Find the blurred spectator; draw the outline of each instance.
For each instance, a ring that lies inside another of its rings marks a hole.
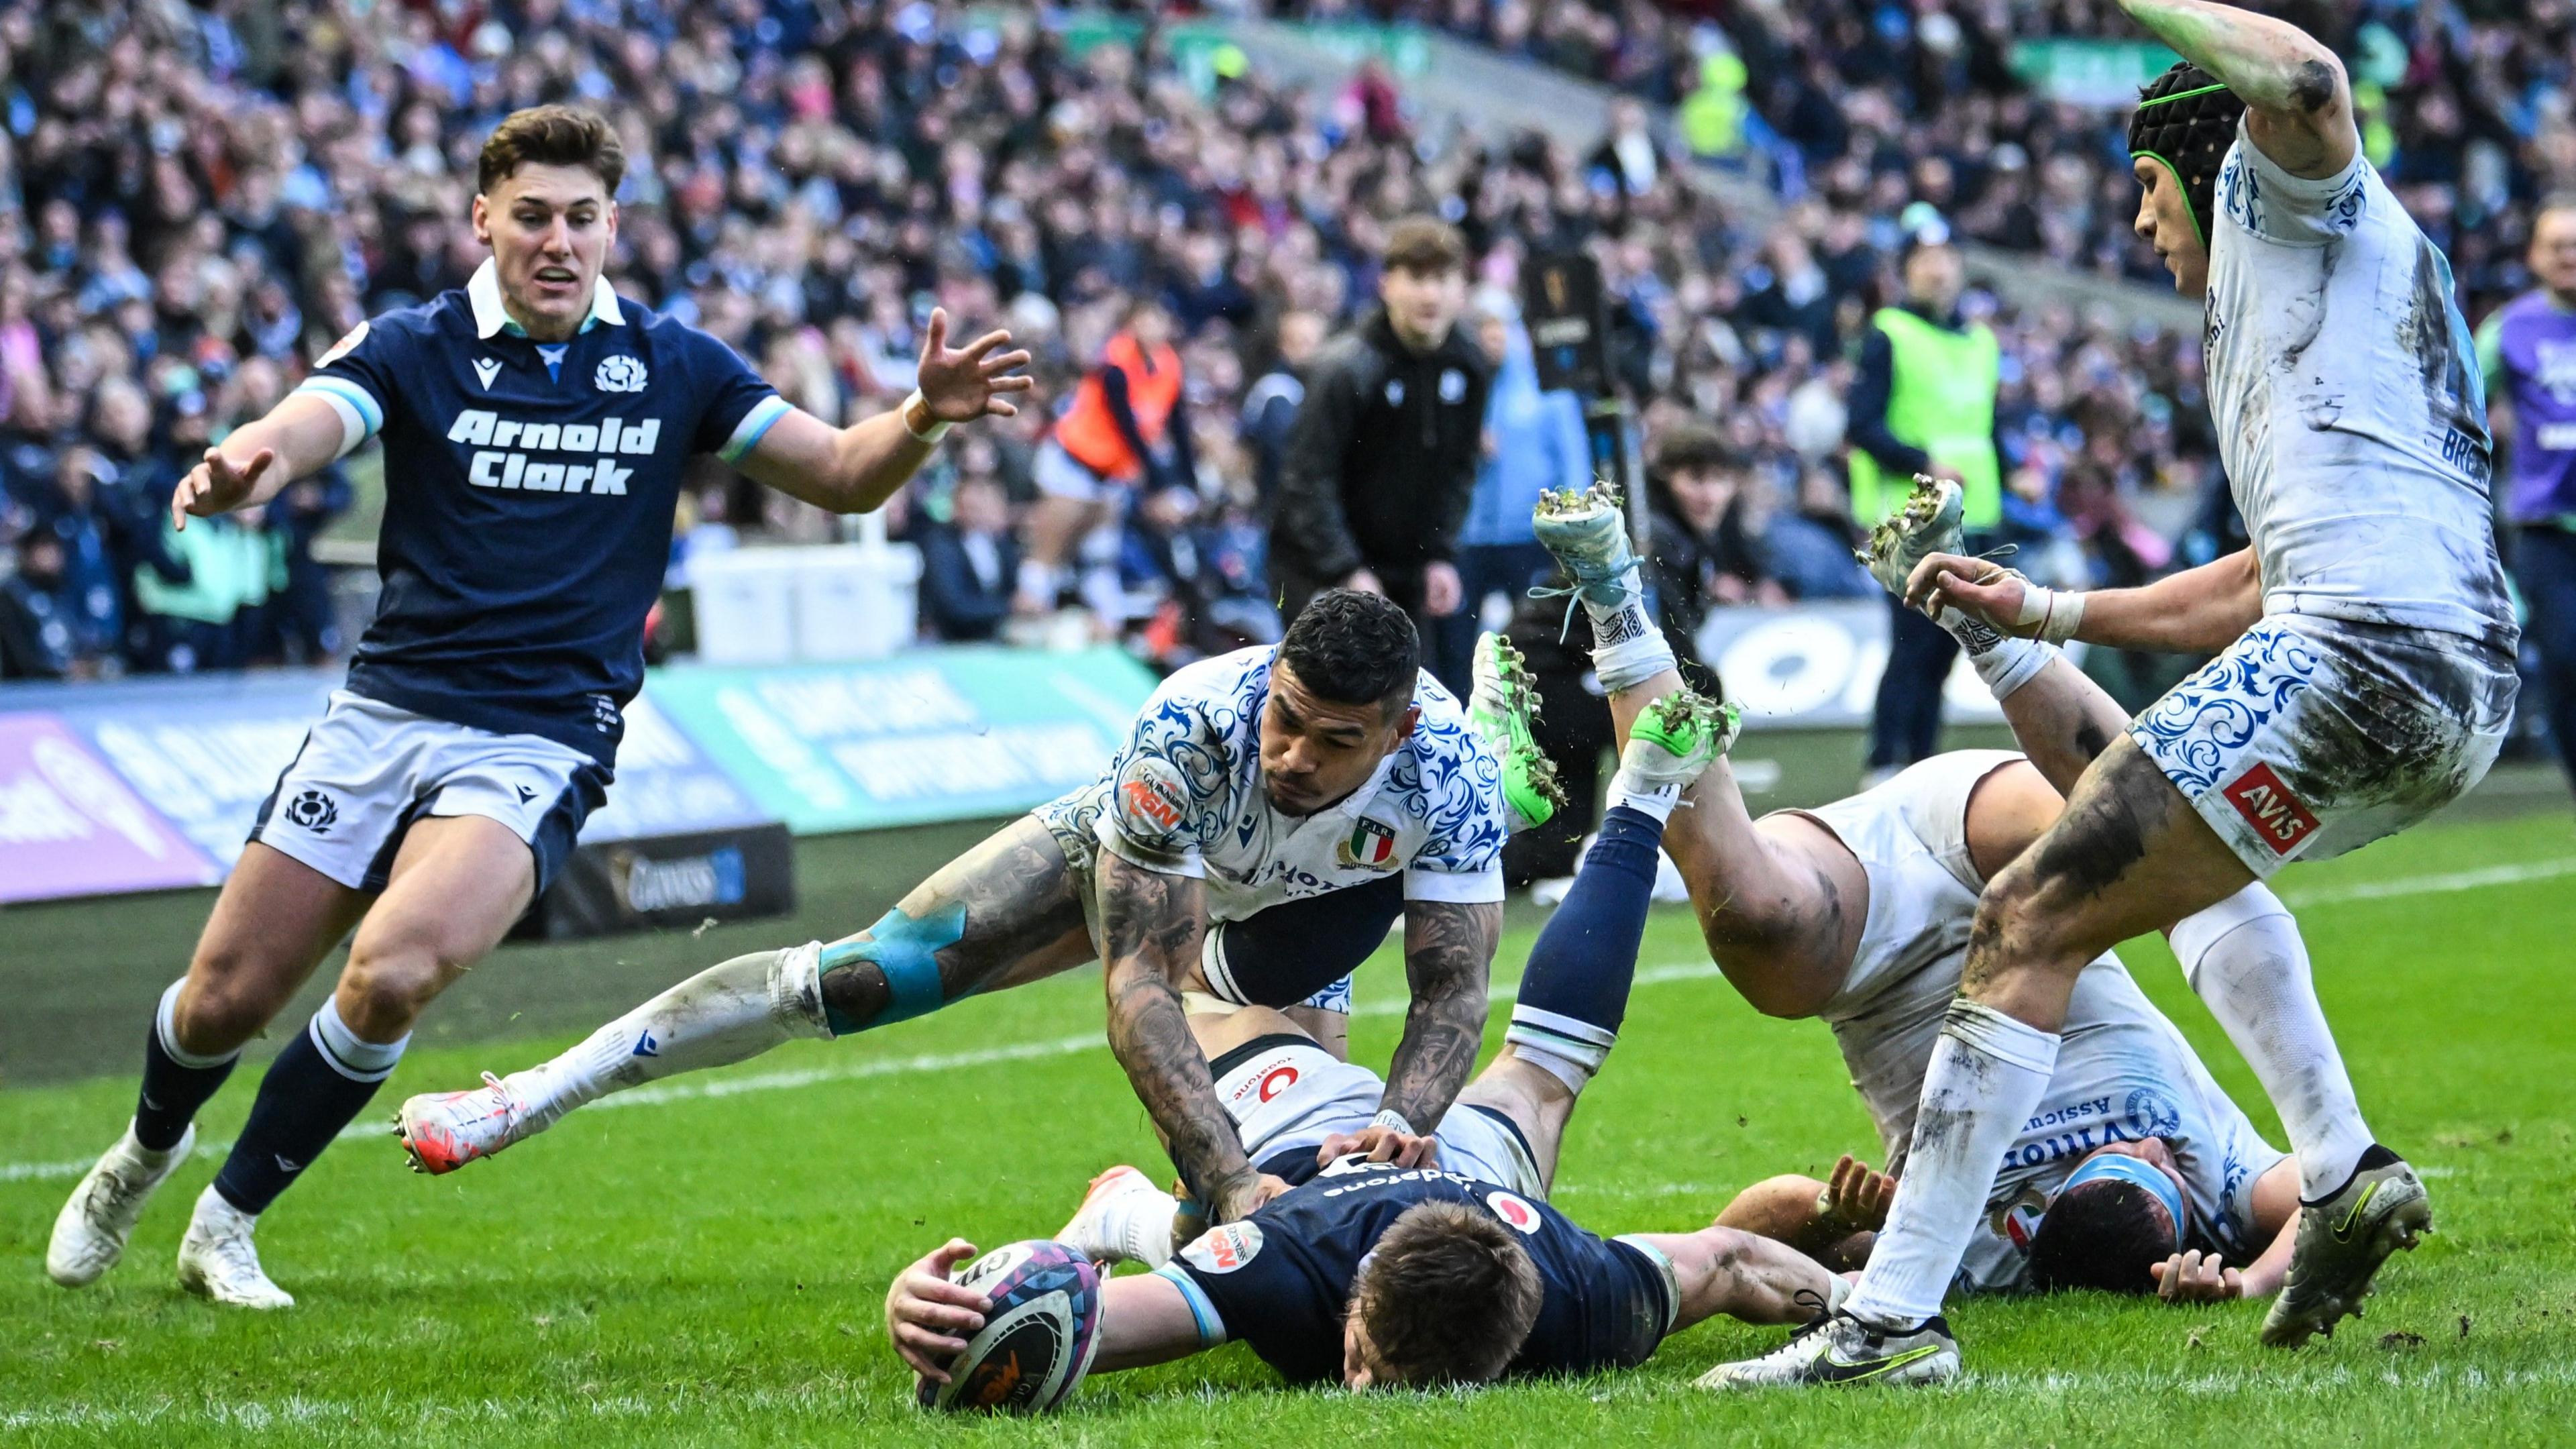
[[[1713,673],[1698,660],[1697,635],[1711,607],[1743,604],[1784,605],[1790,593],[1766,572],[1762,543],[1763,508],[1747,457],[1710,428],[1687,426],[1671,430],[1657,442],[1648,472],[1649,527],[1648,574],[1656,594],[1661,626],[1692,687],[1717,698],[1723,694]]]
[[[2503,513],[2512,526],[2511,561],[2530,618],[2526,635],[2538,654],[2543,698],[2551,735],[2572,783],[2576,781],[2576,194],[2559,194],[2544,202],[2533,222],[2529,266],[2539,285],[2501,308],[2479,329],[2477,343],[2509,475]]]
[[[1019,558],[1002,489],[990,475],[960,476],[952,496],[952,519],[916,532],[924,563],[920,587],[920,611],[937,638],[954,643],[992,640],[1010,614]]]
[[[1305,389],[1304,372],[1326,336],[1325,319],[1310,310],[1292,309],[1279,318],[1270,366],[1248,387],[1241,404],[1241,435],[1252,456],[1259,501],[1265,513],[1275,506],[1288,443]]]
[[[1464,298],[1465,247],[1456,228],[1416,215],[1390,229],[1380,261],[1380,306],[1317,357],[1292,437],[1271,546],[1282,611],[1291,618],[1315,592],[1334,584],[1383,593],[1414,614],[1427,640],[1437,640],[1435,621],[1458,610],[1462,598],[1454,551],[1472,493],[1491,365],[1477,345],[1455,326]]]
[[[1535,541],[1531,518],[1541,489],[1584,489],[1592,479],[1590,448],[1580,401],[1569,390],[1542,391],[1529,338],[1508,295],[1491,288],[1478,296],[1475,309],[1478,344],[1496,363],[1475,484],[1457,555],[1462,594],[1461,608],[1440,623],[1435,673],[1462,697],[1468,686],[1473,641],[1493,600],[1500,595],[1502,617],[1508,618],[1519,596],[1555,568],[1545,549]]]
[[[1119,329],[1102,347],[1098,364],[1086,373],[1037,458],[1034,476],[1040,495],[1029,515],[1029,550],[1019,569],[1018,589],[1023,610],[1033,613],[1051,611],[1063,584],[1062,567],[1085,536],[1116,520],[1132,490],[1185,486],[1195,475],[1180,353],[1173,347],[1173,319],[1159,299],[1140,295],[1129,302]]]
[[[1911,236],[1902,263],[1905,291],[1903,305],[1879,310],[1864,337],[1849,407],[1851,501],[1854,522],[1865,530],[1904,504],[1918,473],[1957,483],[1964,489],[1969,552],[1988,550],[2002,515],[2002,445],[1997,431],[2002,349],[1993,330],[1960,314],[1964,267],[1944,225],[1935,219]],[[1943,685],[1958,653],[1955,639],[1891,596],[1889,649],[1875,704],[1867,768],[1884,775],[1928,757],[1938,748]]]
[[[51,532],[30,532],[20,536],[15,549],[15,571],[0,583],[0,678],[57,679],[74,676],[84,671],[84,661],[78,650],[82,606],[66,576],[63,544]]]

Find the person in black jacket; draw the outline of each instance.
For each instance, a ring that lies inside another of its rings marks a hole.
[[[924,563],[919,596],[923,616],[938,638],[952,642],[992,640],[1011,613],[1019,552],[1011,533],[1007,504],[998,482],[985,474],[961,475],[954,490],[952,520],[923,529],[920,543]]]
[[[1385,595],[1412,613],[1418,623],[1455,612],[1462,600],[1453,554],[1471,497],[1493,364],[1455,322],[1464,304],[1465,247],[1454,227],[1420,216],[1391,227],[1383,257],[1380,302],[1355,331],[1337,338],[1316,355],[1288,446],[1272,540],[1273,579],[1284,617],[1292,617],[1315,592],[1337,585]]]

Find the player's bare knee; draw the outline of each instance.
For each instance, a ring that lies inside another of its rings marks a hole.
[[[354,949],[339,982],[339,998],[352,1029],[367,1040],[389,1040],[400,1033],[470,962],[423,944],[401,943],[377,946],[361,941]]]
[[[284,994],[274,985],[249,970],[226,970],[205,975],[192,969],[191,980],[173,1007],[172,1026],[179,1050],[213,1057],[234,1051],[259,1033],[283,1004]]]

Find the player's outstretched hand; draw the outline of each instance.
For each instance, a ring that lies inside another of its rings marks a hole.
[[[1437,1167],[1437,1141],[1434,1136],[1403,1133],[1390,1126],[1372,1125],[1357,1133],[1338,1133],[1327,1137],[1318,1149],[1318,1165],[1323,1166],[1348,1155],[1360,1155],[1372,1162],[1391,1163],[1404,1168]]]
[[[1936,552],[1921,560],[1908,578],[1904,602],[1910,607],[1931,615],[1942,605],[1952,606],[2004,633],[2027,636],[2031,629],[2017,622],[2025,594],[2021,577],[1988,560]]]
[[[2165,1263],[2153,1265],[2151,1269],[2157,1280],[2158,1295],[2168,1302],[2187,1303],[2228,1301],[2242,1297],[2244,1292],[2241,1271],[2223,1265],[2221,1255],[2195,1250],[2174,1255]]]
[[[982,1296],[949,1280],[949,1271],[978,1255],[975,1245],[954,1237],[898,1274],[888,1291],[885,1308],[888,1336],[906,1364],[922,1377],[945,1385],[950,1379],[945,1365],[967,1348],[967,1337],[981,1329],[992,1304]]]
[[[1896,1189],[1896,1177],[1873,1170],[1847,1153],[1839,1158],[1820,1197],[1819,1208],[1829,1217],[1850,1231],[1876,1231],[1884,1227]]]
[[[275,448],[263,447],[241,464],[227,458],[218,447],[207,448],[202,462],[190,471],[173,492],[170,508],[174,529],[184,530],[188,516],[211,517],[241,506],[249,498],[263,475],[276,461]]]
[[[917,386],[932,417],[950,423],[969,422],[987,416],[1014,417],[1018,408],[1003,395],[1027,391],[1034,381],[1025,374],[1009,375],[1032,360],[1027,350],[1010,350],[1011,334],[1006,330],[993,330],[958,350],[948,347],[948,317],[943,308],[935,308],[930,316],[918,365]]]

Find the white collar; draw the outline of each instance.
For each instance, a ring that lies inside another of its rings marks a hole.
[[[471,276],[465,288],[474,318],[478,337],[487,339],[506,331],[514,335],[524,335],[524,331],[510,318],[503,304],[495,263],[487,258]],[[623,325],[624,320],[619,298],[605,277],[595,279],[593,306],[581,329],[585,331],[596,324]]]

